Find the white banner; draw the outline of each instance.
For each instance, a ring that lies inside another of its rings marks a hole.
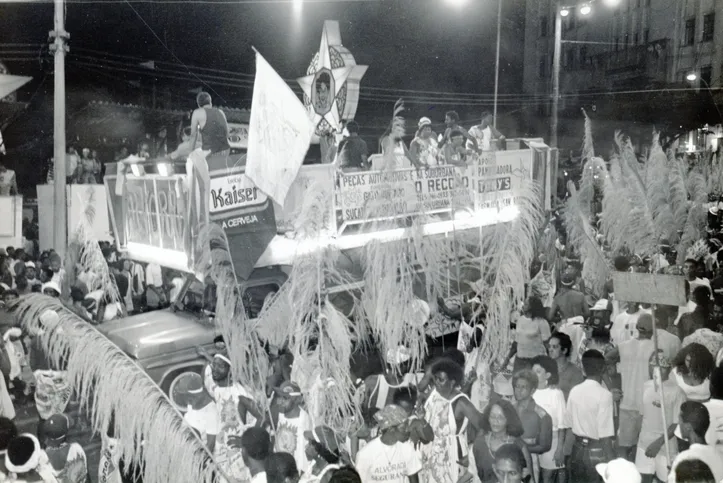
[[[257,186],[277,203],[283,206],[288,192],[298,173],[310,144],[313,127],[309,120],[306,109],[283,79],[274,70],[261,55],[256,53],[256,72],[249,126],[246,174]]]

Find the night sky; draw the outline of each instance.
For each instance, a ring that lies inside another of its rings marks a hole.
[[[355,55],[357,63],[371,66],[362,82],[362,94],[372,95],[381,91],[365,91],[364,87],[493,94],[496,15],[496,0],[469,0],[465,8],[452,7],[444,0],[392,0],[305,2],[299,21],[290,3],[212,4],[174,3],[68,3],[67,8],[67,30],[71,33],[68,67],[69,84],[91,79],[113,83],[113,79],[99,72],[104,61],[100,55],[83,49],[90,49],[149,60],[165,61],[190,65],[253,74],[253,44],[285,79],[303,75],[311,57],[318,49],[324,19],[339,20],[343,44]],[[3,4],[0,25],[3,43],[45,44],[53,19],[53,4]],[[501,92],[520,92],[524,0],[504,0]],[[36,75],[37,63],[8,63],[12,73]],[[230,93],[226,105],[249,107],[249,90],[244,94]],[[132,80],[140,76],[116,71],[116,75]],[[163,46],[143,21],[144,19],[170,50]],[[132,65],[136,60],[126,59]]]

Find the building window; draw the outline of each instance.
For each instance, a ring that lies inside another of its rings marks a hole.
[[[625,34],[624,39],[624,49],[627,49],[629,44],[629,34]]]
[[[703,20],[703,24],[702,41],[712,41],[714,37],[715,13],[712,13],[704,15]]]
[[[617,51],[619,50],[619,37],[616,37],[615,39],[614,46],[614,50]]]
[[[548,18],[547,16],[544,16],[540,17],[540,36],[543,37],[547,37],[548,33]]]
[[[546,75],[546,69],[547,61],[544,57],[540,59],[539,64],[539,69],[538,74],[541,79],[544,79]]]
[[[636,45],[638,45],[639,41],[639,35],[636,31],[636,33],[634,33],[634,38],[633,43]]]
[[[645,4],[647,7],[651,6],[651,0],[645,0]]]
[[[644,44],[648,44],[649,42],[649,29],[645,29],[643,35],[643,42]]]
[[[712,67],[713,66],[709,65],[701,68],[700,73],[700,78],[704,86],[709,88],[711,84],[712,80]]]
[[[585,66],[588,62],[587,52],[587,48],[586,46],[582,46],[581,48],[580,46],[580,61],[581,65]]]
[[[574,49],[570,49],[566,51],[566,66],[572,68],[574,67],[573,63],[574,63]]]
[[[694,44],[695,40],[695,18],[686,20],[685,27],[683,42],[684,45],[690,45]]]

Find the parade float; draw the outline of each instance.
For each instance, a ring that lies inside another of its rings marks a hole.
[[[145,466],[144,481],[207,481],[215,466],[175,415],[186,408],[163,403],[185,373],[202,373],[206,361],[199,356],[199,347],[212,348],[215,336],[224,335],[233,374],[267,410],[266,378],[269,373],[269,352],[291,351],[310,416],[344,435],[362,421],[350,359],[355,347],[372,346],[381,353],[407,346],[413,368],[422,367],[429,338],[457,331],[461,321],[447,319],[438,309],[438,302],[477,300],[476,312],[461,316],[469,322],[484,323],[488,335],[479,354],[491,361],[505,357],[509,348],[511,318],[522,306],[544,212],[550,208],[550,180],[554,167],[550,149],[539,139],[510,139],[507,150],[479,153],[464,166],[432,166],[347,173],[334,164],[302,165],[309,142],[323,139],[355,114],[359,80],[364,71],[329,33],[338,33],[338,23],[326,22],[321,48],[301,85],[312,88],[301,102],[258,52],[246,156],[233,163],[196,150],[185,163],[132,158],[107,166],[104,182],[111,226],[118,248],[134,261],[156,264],[186,274],[182,289],[170,308],[105,322],[94,329],[56,302],[37,295],[20,304],[20,317],[38,331],[56,362],[68,357],[68,376],[94,411],[94,429],[106,431],[113,418],[116,435],[120,433],[125,459],[142,466],[144,457],[163,463]],[[183,443],[189,448],[177,473],[169,473],[177,459],[157,454],[157,450]],[[83,256],[76,263],[93,268],[98,246],[78,239]],[[391,131],[404,136],[403,111],[395,107]],[[36,321],[49,308],[61,315],[57,327]],[[116,371],[125,371],[120,387],[113,389],[107,385]],[[73,339],[85,337],[86,355],[75,354]],[[159,424],[167,424],[168,436],[158,436]],[[127,390],[132,397],[117,398]]]

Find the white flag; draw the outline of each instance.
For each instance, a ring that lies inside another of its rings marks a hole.
[[[246,175],[265,193],[277,203],[282,206],[307,152],[311,141],[313,127],[304,106],[290,88],[261,55],[256,53],[256,72],[249,126],[246,171]]]

